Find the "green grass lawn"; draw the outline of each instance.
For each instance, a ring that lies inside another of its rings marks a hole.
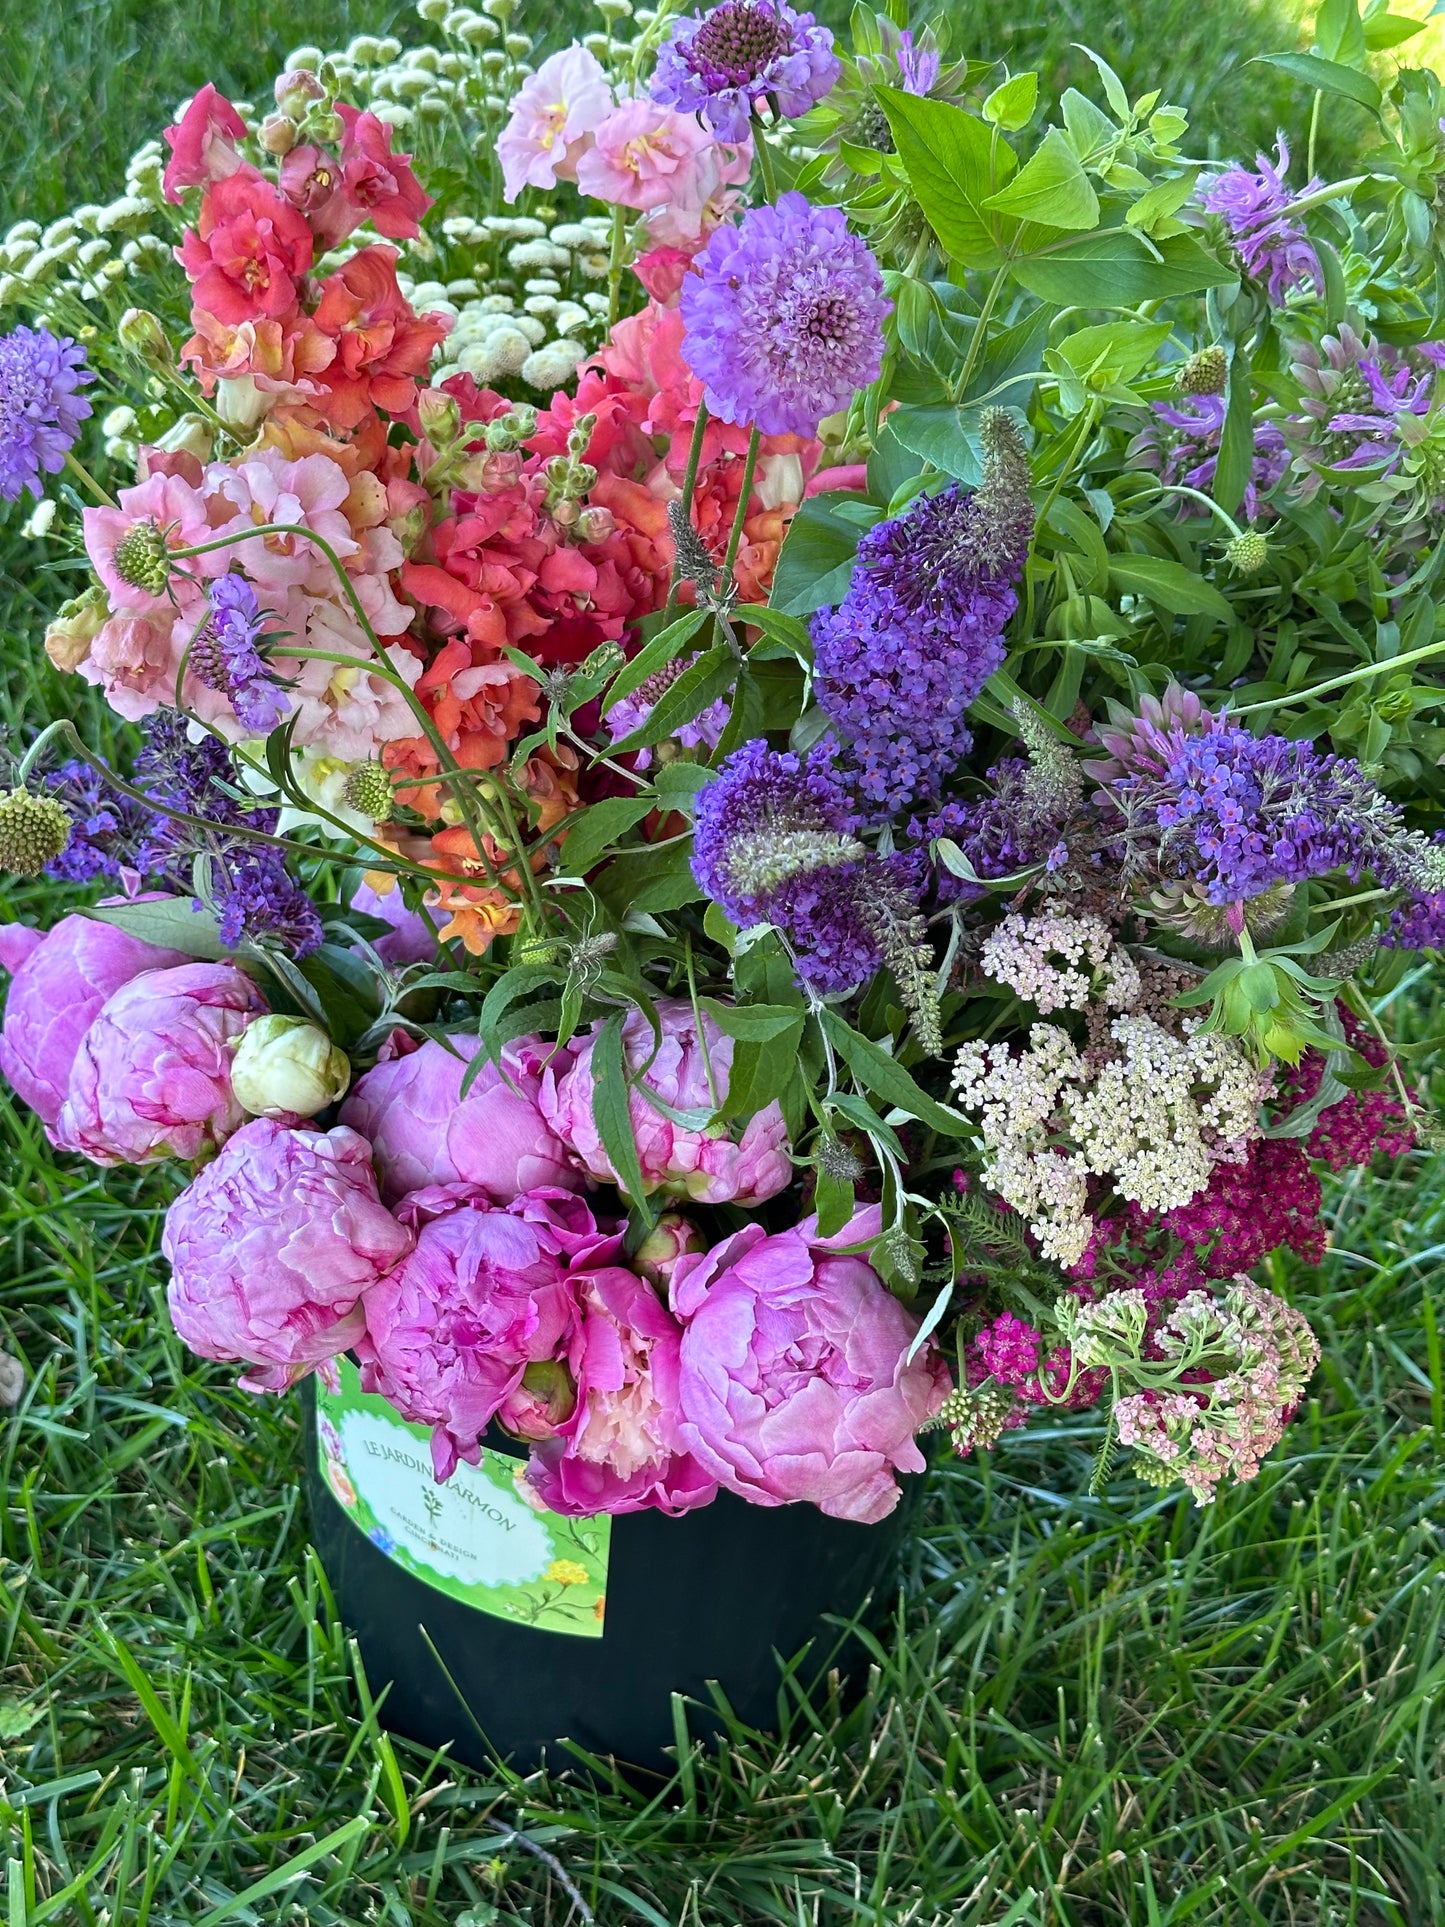
[[[1310,1404],[1259,1480],[1203,1512],[1124,1477],[1087,1496],[1097,1429],[1086,1417],[937,1471],[904,1591],[861,1704],[790,1704],[781,1740],[742,1732],[657,1793],[465,1773],[385,1736],[306,1540],[295,1402],[252,1400],[186,1354],[167,1327],[155,1213],[169,1180],[110,1177],[49,1157],[34,1121],[0,1096],[0,1342],[30,1374],[22,1408],[0,1424],[5,1504],[0,1515],[0,1796],[7,1927],[213,1927],[293,1921],[315,1927],[562,1927],[563,1922],[994,1927],[1155,1923],[1428,1924],[1445,1919],[1445,1459],[1440,1343],[1445,1172],[1429,1153],[1359,1178],[1335,1197],[1334,1248],[1321,1271],[1282,1267],[1277,1280],[1312,1317],[1326,1350]],[[0,0],[0,183],[11,213],[57,214],[73,198],[113,191],[126,152],[207,74],[252,91],[291,43],[383,24],[387,6],[319,0],[270,27],[255,0],[42,8],[36,0]],[[1242,56],[1284,38],[1244,3],[959,7],[960,42],[1063,73],[1075,38],[1100,46],[1143,86],[1152,59],[1226,146],[1272,127],[1272,86]],[[7,535],[0,716],[19,733],[76,700],[36,657],[40,621],[60,590],[12,515]],[[1445,1028],[1420,983],[1384,1015],[1404,1040]],[[54,915],[32,886],[10,908]]]

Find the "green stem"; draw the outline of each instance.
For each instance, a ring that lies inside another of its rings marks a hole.
[[[766,199],[771,202],[777,202],[777,181],[771,152],[764,138],[762,123],[754,118],[754,147]]]
[[[1273,709],[1312,699],[1377,675],[1386,674],[1413,663],[1445,653],[1445,638],[1378,663],[1367,664],[1308,688],[1288,692],[1280,697],[1264,699],[1231,711],[1232,715],[1239,717]]]
[[[681,495],[681,512],[691,525],[692,507],[705,433],[709,417],[705,400],[700,400],[689,448]],[[681,581],[679,559],[675,551],[667,600],[664,610],[664,623],[671,621],[675,613]]]
[[[968,385],[981,354],[991,316],[1009,273],[1008,264],[997,271],[987,293],[978,317],[961,372],[952,390],[956,403],[966,395]]]
[[[626,234],[626,211],[619,205],[614,209],[609,267],[609,291],[608,324],[609,331],[614,327],[619,317]]]
[[[1175,495],[1187,497],[1199,502],[1219,517],[1228,528],[1235,539],[1240,538],[1243,532],[1234,518],[1209,496],[1198,489],[1185,485],[1161,485],[1156,486],[1155,492],[1160,495]]]
[[[114,499],[79,461],[69,449],[64,457],[66,470],[77,477],[100,505],[112,508],[119,506]]]
[[[742,537],[744,523],[750,502],[760,443],[760,431],[755,423],[751,429],[745,461],[741,490],[721,574],[721,586],[724,596],[730,594],[734,586],[733,572]]]

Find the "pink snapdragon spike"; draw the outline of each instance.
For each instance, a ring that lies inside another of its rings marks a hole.
[[[629,1114],[641,1165],[644,1190],[711,1204],[756,1205],[784,1190],[792,1177],[786,1122],[776,1100],[752,1117],[736,1141],[725,1127],[683,1123],[648,1101],[649,1090],[673,1113],[709,1116],[726,1098],[734,1044],[705,1013],[699,1026],[687,999],[662,999],[654,1006],[662,1037],[654,1056],[652,1028],[640,1010],[629,1011],[622,1030],[628,1068],[641,1073],[629,1096]],[[619,1182],[593,1117],[593,1055],[599,1025],[576,1044],[571,1067],[546,1071],[538,1102],[553,1131],[570,1145],[585,1170],[595,1178]]]
[[[570,1517],[656,1508],[675,1516],[710,1502],[718,1490],[718,1480],[684,1448],[679,1427],[678,1385],[682,1332],[649,1283],[615,1265],[575,1277],[578,1312],[565,1362],[577,1391],[575,1409],[550,1440],[535,1446],[527,1473],[528,1482],[550,1509]]]
[[[623,100],[596,128],[593,142],[577,161],[578,189],[594,198],[645,213],[654,243],[694,253],[737,203],[751,169],[752,143],[721,145],[692,114],[681,114],[647,99]]]
[[[589,52],[575,44],[549,56],[510,101],[510,120],[496,143],[496,153],[504,174],[504,200],[514,202],[525,186],[552,188],[559,179],[576,179],[577,163],[613,107],[611,88],[599,63]]]
[[[360,1295],[408,1254],[414,1238],[380,1203],[366,1139],[342,1127],[327,1132],[288,1128],[267,1118],[245,1124],[167,1212],[162,1248],[173,1270],[167,1300],[177,1332],[192,1351],[205,1358],[245,1363],[241,1385],[251,1391],[282,1391],[359,1342],[365,1327]]]
[[[914,1434],[936,1414],[952,1387],[942,1356],[927,1342],[909,1363],[907,1359],[918,1325],[863,1259],[842,1250],[878,1236],[882,1215],[876,1206],[861,1211],[833,1238],[819,1239],[816,1216],[773,1236],[751,1223],[703,1256],[684,1256],[675,1268],[670,1293],[672,1309],[683,1324],[678,1387],[681,1443],[722,1486],[754,1504],[772,1505],[808,1500],[830,1516],[873,1524],[891,1512],[901,1496],[894,1473],[923,1471],[925,1464]]]
[[[296,306],[301,295],[301,277],[311,268],[314,249],[311,231],[304,217],[255,171],[248,168],[211,183],[205,191],[196,227],[185,232],[178,256],[191,282],[194,306],[230,324],[284,316]]]
[[[269,1008],[257,987],[242,971],[230,963],[190,963],[145,972],[123,985],[105,1003],[86,1032],[71,1069],[66,1098],[55,1127],[55,1142],[102,1165],[141,1164],[171,1158],[195,1160],[218,1148],[245,1123],[246,1115],[231,1089],[230,1069],[233,1046],[249,1023]]]
[[[52,1141],[81,1042],[110,995],[144,971],[185,963],[180,953],[152,945],[106,922],[83,915],[69,915],[44,934],[13,923],[0,930],[0,964],[13,972],[0,1033],[0,1070],[20,1098],[37,1113]]]
[[[583,1180],[568,1149],[543,1116],[539,1102],[548,1047],[540,1039],[523,1037],[504,1046],[500,1063],[484,1063],[463,1099],[460,1086],[481,1042],[475,1037],[455,1036],[449,1049],[431,1038],[409,1055],[380,1064],[357,1081],[341,1110],[341,1121],[362,1132],[373,1144],[383,1195],[392,1201],[427,1186],[460,1184],[477,1187],[494,1203],[506,1204],[521,1194],[550,1186],[580,1190]]]
[[[410,1257],[363,1295],[367,1332],[358,1345],[364,1389],[385,1395],[409,1422],[431,1426],[433,1464],[438,1479],[449,1478],[459,1459],[478,1463],[481,1435],[503,1404],[521,1388],[527,1367],[564,1355],[576,1314],[575,1292],[569,1280],[570,1244],[606,1261],[620,1241],[553,1207],[555,1199],[523,1199],[501,1208],[466,1201],[423,1224]]]
[[[169,202],[180,203],[183,189],[225,179],[240,171],[244,164],[235,144],[247,135],[246,125],[232,105],[210,82],[198,91],[177,124],[164,130],[164,137],[172,152],[163,175],[163,193]]]

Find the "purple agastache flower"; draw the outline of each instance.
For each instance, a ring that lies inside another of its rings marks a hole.
[[[908,92],[921,96],[927,95],[938,79],[941,68],[941,58],[936,49],[915,47],[913,32],[904,29],[899,35],[895,55],[903,89]]]
[[[1021,574],[1033,529],[1027,452],[1009,415],[991,410],[984,423],[985,473],[981,489],[969,495],[955,482],[936,496],[918,498],[902,516],[883,522],[863,536],[848,593],[836,611],[820,612],[813,620],[818,701],[842,739],[843,752],[863,797],[881,813],[891,814],[937,792],[972,744],[964,714],[1007,654],[1002,634],[1018,603],[1013,585]]]
[[[1310,281],[1323,293],[1325,276],[1315,249],[1294,211],[1295,204],[1284,179],[1291,158],[1283,133],[1278,137],[1276,162],[1259,153],[1257,173],[1236,164],[1214,177],[1200,198],[1206,210],[1221,215],[1245,275],[1265,285],[1271,303],[1280,305],[1289,291]],[[1316,191],[1322,184],[1317,176],[1305,186],[1303,198]]]
[[[45,328],[35,329],[21,326],[0,338],[0,498],[15,500],[24,488],[37,497],[42,493],[41,472],[60,472],[84,420],[93,413],[90,401],[77,390],[94,379],[82,348],[68,337],[58,337]]]
[[[1246,902],[1281,884],[1298,884],[1338,869],[1357,879],[1368,871],[1388,888],[1445,888],[1445,851],[1406,826],[1400,808],[1387,800],[1353,760],[1321,754],[1310,743],[1277,736],[1254,737],[1225,717],[1206,713],[1199,734],[1173,728],[1130,744],[1126,773],[1102,785],[1096,796],[1102,808],[1117,810],[1123,820],[1123,840],[1134,862],[1146,861],[1160,876],[1201,886],[1211,904]]]
[[[722,421],[756,425],[764,434],[814,435],[823,418],[845,406],[879,374],[884,346],[883,322],[890,309],[878,264],[868,247],[850,232],[840,209],[814,207],[800,193],[788,192],[774,205],[749,209],[738,226],[720,226],[696,261],[699,273],[685,277],[680,303],[685,326],[682,353],[689,368],[705,385],[707,406]]]
[[[841,64],[833,51],[833,35],[808,12],[797,12],[782,0],[727,0],[702,16],[686,16],[673,22],[668,40],[660,47],[651,87],[653,99],[686,112],[697,112],[720,141],[737,142],[747,140],[755,107],[767,98],[784,117],[798,117],[823,98],[841,75]]]
[[[645,722],[668,687],[698,659],[695,654],[680,659],[647,679],[630,695],[617,702],[609,712],[606,721],[613,744],[617,743]],[[672,739],[685,748],[713,751],[720,742],[730,716],[730,700],[724,696],[713,703],[699,715],[675,730]],[[651,766],[653,750],[645,748],[635,754],[635,768],[641,772]]]
[[[1319,491],[1322,469],[1369,470],[1374,478],[1393,475],[1406,453],[1402,428],[1407,418],[1427,418],[1436,399],[1436,374],[1445,359],[1445,343],[1425,343],[1408,352],[1379,344],[1344,323],[1335,336],[1324,336],[1318,346],[1306,343],[1294,346],[1292,368],[1301,390],[1301,408],[1284,425],[1290,442],[1305,468],[1300,494],[1307,498]]]
[[[232,572],[213,580],[208,589],[210,614],[190,648],[189,668],[201,684],[226,696],[244,728],[258,735],[269,734],[291,710],[291,699],[273,679],[257,646],[265,620],[252,585],[240,574]]]
[[[898,970],[912,939],[906,928],[917,912],[906,858],[882,858],[858,840],[859,819],[844,781],[821,744],[805,758],[774,750],[758,738],[725,759],[716,781],[700,794],[694,836],[693,872],[701,888],[741,927],[770,922],[784,934],[794,952],[800,981],[820,996],[848,991],[871,979],[887,962]]]
[[[1200,395],[1174,403],[1156,402],[1151,405],[1155,419],[1130,443],[1129,456],[1140,466],[1155,470],[1167,486],[1184,485],[1210,495],[1214,486],[1227,409],[1224,395]],[[1258,519],[1261,498],[1278,483],[1289,463],[1289,450],[1281,430],[1269,421],[1254,423],[1254,454],[1242,501],[1243,516],[1251,523]],[[1179,520],[1208,513],[1202,505],[1181,496],[1178,508]]]

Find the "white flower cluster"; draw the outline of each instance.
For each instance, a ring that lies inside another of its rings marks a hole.
[[[152,140],[139,149],[128,164],[124,193],[106,204],[85,203],[44,227],[32,220],[17,221],[0,241],[0,309],[19,304],[39,311],[67,299],[89,304],[100,301],[123,284],[167,272],[180,230],[173,210],[165,203],[161,188],[163,156],[160,142]]]
[[[978,1115],[986,1182],[1028,1221],[1046,1256],[1068,1269],[1082,1258],[1095,1226],[1086,1206],[1088,1177],[1109,1177],[1119,1196],[1149,1211],[1163,1212],[1186,1204],[1203,1189],[1216,1162],[1238,1160],[1258,1130],[1261,1077],[1236,1041],[1194,1029],[1178,1038],[1144,1015],[1117,1017],[1109,1027],[1114,1049],[1101,1064],[1081,1054],[1063,1028],[1036,1023],[1022,1052],[1003,1044],[967,1043],[957,1054],[953,1082],[961,1107]]]
[[[1031,916],[1010,914],[992,931],[982,946],[980,960],[986,975],[1014,990],[1044,1017],[1061,1008],[1082,1012],[1093,1002],[1119,1011],[1133,1008],[1142,990],[1139,971],[1128,951],[1118,945],[1104,920],[1092,915],[1075,916],[1056,908]]]

